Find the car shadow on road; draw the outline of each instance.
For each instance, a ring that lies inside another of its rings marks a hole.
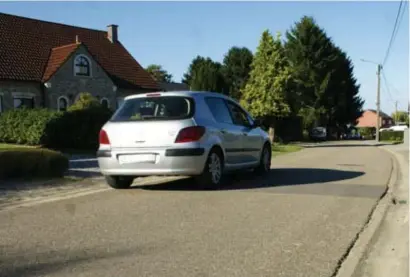
[[[301,168],[276,168],[271,170],[265,177],[256,176],[253,172],[243,172],[226,176],[226,179],[223,185],[216,189],[218,190],[237,190],[290,186],[324,183],[341,181],[359,177],[365,174],[364,172],[356,171],[350,171],[329,169]],[[133,188],[148,190],[167,190],[171,191],[196,190],[201,190],[201,188],[195,185],[195,181],[191,178],[187,178],[159,184],[151,184],[136,186]]]
[[[98,167],[98,164],[97,159],[80,159],[78,160],[71,160],[69,161],[69,165],[70,169],[75,169],[79,168],[83,169],[90,168],[94,168]]]

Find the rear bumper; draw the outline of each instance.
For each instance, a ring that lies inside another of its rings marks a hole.
[[[97,159],[102,175],[125,175],[138,176],[161,175],[198,175],[202,173],[207,157],[207,150],[203,148],[170,148],[166,149],[122,150],[101,150],[97,151]],[[121,164],[118,159],[118,156],[124,154],[140,154],[143,153],[156,154],[155,162],[149,163],[135,163]]]

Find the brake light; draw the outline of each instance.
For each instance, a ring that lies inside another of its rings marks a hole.
[[[156,97],[161,96],[161,93],[149,93],[145,95],[148,97]]]
[[[108,136],[105,130],[102,129],[99,134],[99,144],[102,145],[110,145],[110,141]]]
[[[205,132],[205,128],[201,126],[195,126],[191,127],[188,127],[181,130],[180,131],[175,141],[175,143],[193,142],[197,141],[201,139]]]

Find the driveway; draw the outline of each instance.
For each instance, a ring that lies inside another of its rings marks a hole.
[[[321,145],[275,158],[270,175],[265,178],[254,178],[251,174],[243,173],[232,178],[224,187],[216,191],[200,191],[195,189],[190,178],[156,185],[140,185],[128,190],[118,191],[110,190],[85,196],[24,208],[0,211],[0,245],[2,252],[0,263],[0,275],[9,277],[20,276],[165,276],[169,277],[198,276],[310,276],[314,277],[331,276],[357,234],[368,219],[369,214],[384,190],[389,178],[392,164],[389,154],[378,148],[361,144]]]

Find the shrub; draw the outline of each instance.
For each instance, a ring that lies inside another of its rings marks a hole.
[[[0,179],[22,178],[45,177],[43,178],[62,177],[69,166],[68,158],[61,153],[47,149],[37,148],[17,148],[4,150],[0,150]]]
[[[98,133],[102,126],[108,121],[112,114],[110,110],[100,106],[93,106],[85,109],[78,109],[66,112],[57,112],[45,109],[18,109],[5,112],[0,118],[0,142],[33,145],[39,145],[55,149],[89,149],[95,150],[98,145]]]
[[[91,108],[74,110],[65,113],[61,116],[53,119],[46,127],[43,141],[46,146],[50,148],[61,149],[85,149],[96,150],[98,146],[98,134],[103,125],[108,121],[112,114],[110,110],[105,108],[96,106]]]
[[[403,141],[404,139],[404,132],[402,131],[382,131],[384,132],[380,132],[380,140],[383,141],[392,141],[396,142],[399,141]]]
[[[73,103],[68,109],[68,111],[72,111],[83,110],[91,108],[96,108],[101,107],[101,105],[97,99],[89,93],[80,93],[79,96],[78,100]]]
[[[0,117],[0,142],[11,143],[34,145],[38,145],[42,144],[42,140],[48,123],[62,115],[60,112],[55,112],[45,109],[26,109],[22,109],[10,110],[3,113]]]
[[[375,127],[359,127],[358,130],[361,135],[366,139],[372,139],[373,137],[374,132],[375,134]]]

